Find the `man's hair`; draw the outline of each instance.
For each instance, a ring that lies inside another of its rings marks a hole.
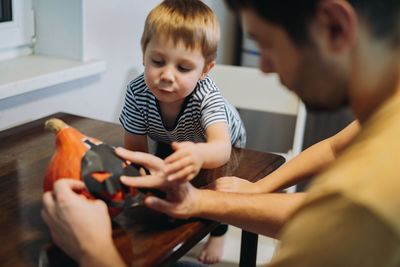
[[[259,0],[225,0],[226,4],[233,10],[238,12],[242,9],[251,9],[262,18],[272,23],[283,27],[287,32],[291,39],[299,45],[306,43],[309,39],[308,25],[314,16],[318,5],[321,0]],[[400,30],[400,0],[347,0],[355,9],[360,16],[364,19],[376,38],[391,38],[395,40],[399,40]]]
[[[207,64],[216,58],[218,44],[220,36],[220,31],[218,19],[212,10],[200,0],[165,0],[153,9],[146,18],[144,30],[141,40],[142,51],[144,54],[148,44],[153,37],[161,38],[166,41],[172,41],[176,46],[180,41],[190,50],[200,48]]]

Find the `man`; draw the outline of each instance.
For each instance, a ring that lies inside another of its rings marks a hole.
[[[118,149],[117,154],[139,164],[143,164],[153,172],[151,176],[136,178],[123,177],[122,181],[128,185],[146,187],[160,187],[168,193],[167,201],[148,196],[144,204],[175,217],[184,218],[194,216],[218,220],[263,234],[275,235],[285,223],[281,238],[281,248],[269,266],[375,266],[384,267],[400,265],[400,181],[396,162],[400,155],[400,53],[400,0],[307,0],[301,1],[269,0],[226,0],[230,7],[239,13],[245,30],[261,47],[261,69],[265,72],[277,72],[285,85],[299,95],[310,109],[333,109],[349,104],[361,127],[360,132],[341,153],[335,162],[326,167],[315,179],[305,199],[296,199],[296,195],[264,194],[236,194],[195,189],[188,183],[178,185],[168,183],[164,176],[165,167],[164,162],[150,155]],[[104,204],[97,202],[93,203],[79,197],[70,190],[81,187],[81,183],[65,180],[56,183],[53,195],[45,194],[43,215],[57,243],[84,266],[120,266],[115,264],[119,258],[112,244],[109,222],[98,225],[107,215]],[[82,212],[88,213],[85,223],[75,222],[82,219]],[[269,209],[281,204],[281,213]],[[114,265],[107,265],[112,257]],[[96,223],[96,229],[88,226]],[[111,251],[111,255],[106,255],[104,251]],[[91,206],[95,206],[97,210],[91,211]]]

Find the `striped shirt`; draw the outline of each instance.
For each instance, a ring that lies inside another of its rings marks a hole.
[[[126,132],[139,135],[146,135],[155,141],[159,142],[170,143],[174,141],[179,141],[206,142],[206,128],[216,122],[224,122],[228,124],[229,133],[232,145],[238,147],[244,147],[246,140],[246,133],[240,117],[236,109],[224,99],[214,82],[208,77],[198,82],[194,90],[185,100],[180,113],[173,129],[166,129],[163,123],[159,106],[158,101],[145,84],[143,73],[128,84],[124,105],[119,119]]]

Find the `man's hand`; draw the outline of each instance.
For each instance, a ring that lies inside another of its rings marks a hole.
[[[43,218],[50,230],[53,241],[69,255],[81,263],[88,257],[102,257],[98,253],[108,252],[110,256],[115,250],[112,240],[112,231],[110,219],[105,203],[99,200],[91,200],[73,191],[79,191],[85,188],[83,182],[71,179],[60,179],[54,183],[54,187],[53,192],[46,192],[43,196],[43,208],[41,213]],[[118,264],[116,260],[116,266],[123,266]]]
[[[142,166],[150,172],[150,174],[146,174],[141,168],[140,173],[141,176],[135,177],[135,187],[157,188],[161,189],[170,185],[169,184],[166,178],[165,165],[164,161],[160,158],[151,154],[143,152],[137,152],[131,151],[120,147],[115,149],[115,153],[120,157],[128,161]]]
[[[172,143],[172,147],[175,152],[171,155],[165,159],[167,176],[168,181],[189,181],[193,179],[199,172],[202,166],[204,161],[203,156],[200,152],[195,143],[189,141],[178,143],[176,142]]]
[[[166,193],[166,199],[161,199],[155,196],[147,196],[144,201],[145,205],[151,208],[169,215],[176,218],[187,218],[196,215],[198,209],[197,207],[199,190],[195,189],[189,182],[168,181],[165,169],[165,162],[161,159],[151,154],[140,152],[134,152],[121,148],[117,148],[116,151],[117,155],[129,161],[143,166],[149,170],[151,174],[137,177],[121,177],[121,181],[126,185],[138,188],[154,188],[162,190]]]
[[[229,177],[223,177],[219,178],[212,183],[204,187],[205,188],[212,190],[227,192],[242,193],[260,193],[256,184],[255,184],[244,179],[239,178],[237,177],[231,176]]]

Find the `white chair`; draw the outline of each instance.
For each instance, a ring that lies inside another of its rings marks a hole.
[[[225,65],[217,65],[210,71],[210,76],[218,86],[223,96],[232,104],[237,108],[242,109],[294,116],[296,117],[292,142],[289,151],[269,151],[282,154],[288,161],[294,156],[301,152],[302,148],[306,117],[306,111],[304,106],[300,99],[281,84],[276,74],[264,74],[259,70],[255,68],[239,66]],[[287,192],[292,192],[296,189],[292,187]]]

